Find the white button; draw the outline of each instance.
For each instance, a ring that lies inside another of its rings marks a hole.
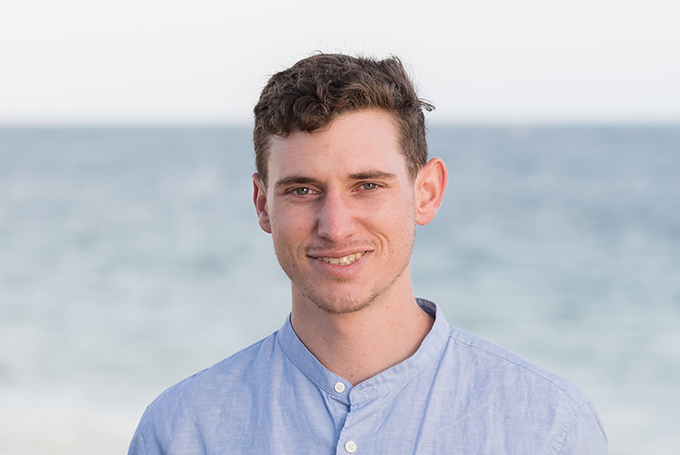
[[[353,441],[349,441],[345,444],[345,448],[348,453],[353,453],[356,451],[357,447],[356,443]]]
[[[334,386],[334,388],[337,393],[341,393],[344,392],[345,388],[345,384],[341,382],[337,382]]]

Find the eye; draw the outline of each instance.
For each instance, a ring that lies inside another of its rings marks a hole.
[[[378,188],[378,186],[376,183],[372,183],[368,182],[370,183],[364,183],[360,186],[364,190],[374,190]]]
[[[297,195],[301,196],[305,196],[309,194],[310,193],[310,189],[306,187],[300,187],[302,188],[297,188],[292,191]]]

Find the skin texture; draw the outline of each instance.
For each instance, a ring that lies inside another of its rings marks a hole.
[[[282,268],[291,280],[292,300],[291,322],[299,338],[326,367],[355,384],[403,360],[414,353],[431,327],[432,320],[416,306],[411,285],[409,263],[414,241],[416,224],[425,224],[432,220],[441,202],[446,184],[446,168],[441,160],[434,158],[421,170],[415,179],[410,178],[398,140],[398,132],[392,115],[380,110],[368,109],[343,115],[322,130],[311,133],[295,132],[285,138],[273,137],[270,141],[269,176],[266,185],[254,174],[254,200],[261,228],[272,235],[276,254]]]

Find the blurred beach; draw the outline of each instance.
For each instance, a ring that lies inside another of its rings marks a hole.
[[[252,148],[249,128],[24,128],[0,129],[0,453],[8,455],[51,454],[123,454],[146,405],[167,387],[279,329],[289,311],[289,285],[274,256],[270,237],[259,229],[251,200]],[[416,295],[439,303],[451,324],[482,336],[574,382],[594,401],[609,437],[611,455],[676,454],[680,441],[677,425],[680,421],[680,306],[680,127],[434,127],[429,132],[431,154],[444,158],[451,176],[443,206],[432,224],[418,228],[412,270]]]

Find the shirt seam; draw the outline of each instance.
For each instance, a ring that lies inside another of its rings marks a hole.
[[[579,407],[589,400],[586,400],[582,403],[567,390],[557,383],[539,372],[511,358],[499,354],[456,338],[454,334],[450,334],[450,338],[456,342],[460,343],[467,346],[511,363],[536,376],[544,380],[563,392],[565,394]]]
[[[564,448],[568,438],[571,433],[576,425],[580,411],[589,401],[587,401],[581,405],[577,407],[572,417],[572,421],[568,428],[556,453],[558,455],[561,453]]]

